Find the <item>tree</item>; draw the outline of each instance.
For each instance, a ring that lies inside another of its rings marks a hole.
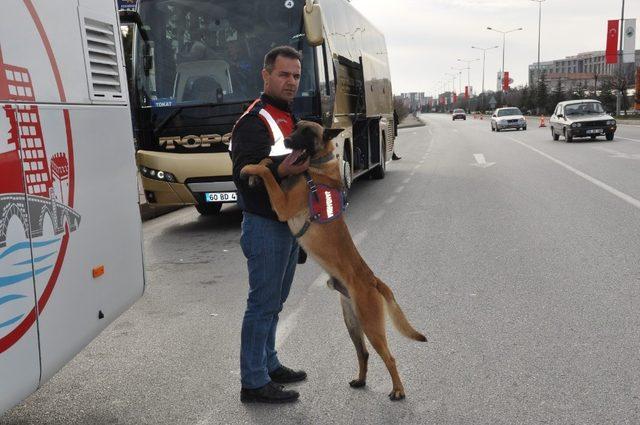
[[[543,72],[541,75],[536,88],[536,105],[540,110],[541,113],[546,113],[548,101],[548,90],[546,80],[546,73]]]
[[[555,88],[554,89],[551,94],[550,102],[548,106],[549,106],[548,110],[553,110],[559,102],[566,100],[566,95],[563,90],[562,86],[562,82],[560,78],[559,78]]]
[[[409,111],[405,104],[403,99],[399,97],[395,97],[394,100],[394,108],[396,112],[398,115],[398,121],[400,122],[406,118],[409,114]]]
[[[581,83],[579,83],[571,92],[571,98],[572,100],[577,99],[583,99],[587,98],[587,93],[586,95],[587,88]]]
[[[526,113],[526,112],[529,108],[528,109],[527,103],[529,102],[530,96],[530,91],[528,86],[524,86],[521,91],[521,96],[519,104],[519,108]]]
[[[613,91],[613,83],[609,80],[604,80],[600,87],[600,94],[598,98],[603,105],[604,109],[609,112],[615,111],[616,107],[616,97]]]

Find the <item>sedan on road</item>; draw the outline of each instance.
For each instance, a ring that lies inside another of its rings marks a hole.
[[[454,109],[452,115],[452,120],[454,121],[457,119],[461,119],[466,120],[466,114],[465,110],[461,109]]]
[[[558,103],[549,121],[553,140],[557,141],[561,135],[565,138],[566,142],[572,142],[575,137],[588,137],[592,140],[599,136],[605,136],[606,140],[611,141],[617,128],[615,119],[606,113],[601,103],[596,100],[578,100],[566,101]]]
[[[518,108],[512,107],[507,107],[505,108],[499,108],[492,114],[491,123],[491,130],[499,132],[501,130],[510,128],[518,130],[527,130],[527,123],[522,113]]]

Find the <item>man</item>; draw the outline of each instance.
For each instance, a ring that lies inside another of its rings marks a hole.
[[[399,117],[395,109],[394,109],[393,113],[394,127],[394,138],[398,136],[398,125]],[[402,158],[395,154],[395,142],[394,144],[394,149],[392,153],[392,160],[399,160]]]
[[[293,131],[295,124],[290,108],[298,89],[301,73],[301,55],[291,47],[284,46],[272,49],[265,57],[262,73],[264,88],[263,95],[250,106],[234,127],[230,149],[233,163],[233,177],[239,193],[239,204],[243,211],[241,246],[247,261],[249,276],[249,294],[242,326],[241,345],[241,402],[256,402],[281,403],[294,401],[300,396],[296,391],[286,390],[280,384],[306,380],[305,371],[294,371],[280,364],[275,347],[275,339],[279,313],[288,296],[295,271],[299,248],[286,223],[280,222],[271,207],[267,192],[263,185],[251,188],[247,180],[240,177],[240,171],[246,164],[254,164],[269,156],[273,161],[271,171],[278,182],[289,175],[302,173],[309,167],[309,160],[297,165],[287,154],[291,152],[284,145],[284,139]]]

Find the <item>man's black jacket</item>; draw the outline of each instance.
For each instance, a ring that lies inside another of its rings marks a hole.
[[[256,164],[269,155],[273,141],[269,130],[258,115],[259,108],[255,108],[241,118],[236,124],[232,133],[232,151],[230,152],[233,165],[233,180],[239,192],[238,202],[243,211],[255,214],[269,219],[278,220],[277,216],[272,209],[265,187],[262,183],[258,187],[250,188],[247,179],[240,179],[240,171],[245,165]],[[263,94],[260,98],[261,102],[270,104],[284,111],[292,113],[288,104]],[[276,169],[286,156],[270,157],[275,162],[269,167],[279,184],[281,180]]]

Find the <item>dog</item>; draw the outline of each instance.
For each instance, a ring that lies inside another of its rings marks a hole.
[[[334,155],[335,145],[332,140],[343,130],[335,129],[326,129],[314,122],[300,121],[291,135],[285,139],[285,146],[293,150],[294,160],[301,162],[310,157],[310,165],[307,174],[286,177],[279,185],[267,167],[271,160],[267,158],[259,163],[244,166],[241,171],[242,177],[259,176],[268,192],[272,207],[280,221],[287,222],[291,231],[297,238],[304,250],[319,263],[330,276],[327,285],[339,292],[344,319],[350,337],[355,345],[359,367],[358,377],[350,382],[350,386],[356,388],[365,387],[369,353],[365,342],[364,335],[383,360],[391,376],[393,389],[389,395],[390,400],[400,400],[405,398],[405,391],[397,370],[396,363],[388,348],[385,326],[385,306],[396,329],[405,336],[416,341],[427,341],[426,337],[413,328],[398,305],[390,288],[376,276],[361,257],[351,237],[342,215],[327,217],[319,217],[316,207],[311,200],[325,197],[328,203],[323,206],[335,211],[340,197],[329,191],[343,189],[339,161]],[[318,197],[318,187],[323,189]]]

